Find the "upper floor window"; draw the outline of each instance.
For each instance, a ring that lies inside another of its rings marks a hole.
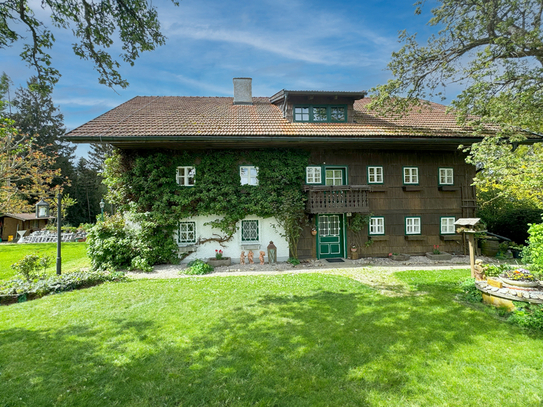
[[[177,174],[176,179],[178,184],[182,186],[194,186],[195,184],[195,171],[196,173],[195,167],[191,166],[180,166],[182,167],[177,167]]]
[[[385,234],[384,223],[384,217],[371,217],[369,223],[369,235],[383,235]]]
[[[185,244],[196,243],[196,222],[179,222],[178,243],[181,244]]]
[[[241,242],[259,242],[259,220],[241,220]]]
[[[418,167],[404,167],[403,172],[403,176],[404,184],[419,184],[419,176]]]
[[[453,185],[454,183],[454,175],[453,168],[439,168],[439,185]]]
[[[325,171],[325,185],[331,186],[344,185],[345,183],[345,169],[343,168],[336,168],[338,169],[330,168],[332,169],[326,168]]]
[[[258,185],[258,167],[252,166],[240,166],[240,175],[241,185]]]
[[[454,222],[455,224],[455,218],[453,217],[442,217],[440,223],[440,230],[441,234],[455,234],[455,227]]]
[[[306,183],[309,184],[321,184],[322,182],[322,170],[320,166],[310,166],[306,167]]]
[[[381,184],[384,182],[383,173],[383,167],[381,166],[368,166],[368,183],[371,184]]]
[[[294,122],[347,122],[347,106],[337,106],[327,105],[321,106],[308,105],[304,106],[294,106]]]

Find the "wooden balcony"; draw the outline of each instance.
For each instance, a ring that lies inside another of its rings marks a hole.
[[[306,185],[303,190],[309,193],[306,207],[306,211],[313,214],[334,213],[369,213],[368,193],[371,187],[364,185],[330,186],[317,185],[317,186]]]

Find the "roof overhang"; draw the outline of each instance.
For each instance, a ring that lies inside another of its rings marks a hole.
[[[309,91],[287,90],[283,89],[274,95],[270,97],[270,102],[274,104],[288,98],[290,96],[324,96],[336,98],[339,97],[346,98],[350,98],[354,100],[358,100],[363,98],[367,95],[367,91],[348,92],[350,91]]]

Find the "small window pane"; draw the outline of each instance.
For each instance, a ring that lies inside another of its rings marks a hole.
[[[439,183],[442,185],[453,185],[454,183],[453,169],[451,168],[440,168],[439,173],[439,179],[440,177]]]
[[[416,217],[409,217],[411,218],[406,218],[406,234],[420,234],[421,232],[421,227],[420,218]]]
[[[383,183],[383,167],[378,166],[380,167],[368,167],[368,183]]]
[[[378,234],[380,235],[384,234],[384,217],[373,217],[371,218],[370,219],[370,232],[369,230],[370,235]]]
[[[455,218],[453,217],[443,217],[445,218],[441,218],[441,234],[455,234],[455,224],[454,226]]]
[[[306,183],[309,184],[321,184],[321,167],[307,167],[306,170]]]
[[[194,186],[195,184],[195,175],[196,171],[194,167],[190,167],[186,166],[188,167],[178,167],[177,170],[177,176],[176,176],[178,184],[184,186]]]
[[[309,108],[307,107],[296,107],[294,110],[294,117],[295,121],[309,121]]]
[[[318,122],[323,122],[328,120],[327,113],[327,108],[325,107],[314,107],[313,110],[313,121]]]
[[[339,185],[343,185],[343,170],[339,169],[327,169],[325,173],[326,174],[325,185],[331,185],[329,186]]]
[[[179,226],[178,243],[196,243],[196,226],[195,222],[180,222]]]
[[[259,235],[258,220],[243,220],[242,223],[241,232],[242,238],[242,242],[255,242],[259,241]]]
[[[325,216],[319,216],[319,234],[321,237],[332,236],[339,236],[340,232],[340,219],[338,215],[327,215]]]
[[[331,107],[331,121],[344,121],[346,120],[345,109],[344,107]]]

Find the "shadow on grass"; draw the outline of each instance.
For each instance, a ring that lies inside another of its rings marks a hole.
[[[179,329],[174,336],[161,334],[164,324],[153,320],[134,320],[112,319],[111,329],[107,333],[92,326],[80,325],[48,330],[8,329],[0,331],[0,392],[3,405],[71,405],[84,406],[107,405],[154,406],[218,405],[315,406],[319,405],[356,406],[373,405],[373,399],[407,400],[423,391],[412,383],[423,376],[428,360],[446,360],[459,346],[471,343],[475,336],[492,336],[492,331],[501,329],[500,325],[451,301],[451,293],[425,283],[429,295],[398,298],[380,296],[366,289],[334,292],[323,290],[307,295],[266,295],[227,310],[217,307],[215,318],[196,334]]]

